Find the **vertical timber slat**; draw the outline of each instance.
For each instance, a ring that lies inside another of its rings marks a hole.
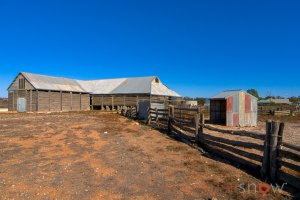
[[[73,96],[71,91],[70,93],[70,109],[72,112],[73,102]]]
[[[283,139],[284,128],[285,124],[284,123],[280,123],[278,135],[277,148],[277,150],[282,149]],[[281,167],[281,166],[277,161],[277,169],[278,171]],[[277,153],[277,157],[279,157],[278,151]]]
[[[15,111],[15,91],[13,91],[12,95],[13,93],[13,111]]]
[[[195,116],[195,139],[197,143],[199,140],[199,124],[200,116],[201,115],[197,114]]]
[[[29,106],[29,111],[32,112],[32,103],[33,98],[32,94],[33,96],[32,92],[33,93],[31,89],[30,91],[30,106],[29,104],[30,108]]]
[[[60,110],[63,111],[63,94],[61,90],[60,92],[60,107],[61,105]]]
[[[49,113],[51,110],[51,91],[48,91],[49,96],[49,100],[48,105]]]
[[[272,124],[272,128],[270,142],[270,176],[272,181],[275,181],[277,178],[277,157],[278,153],[277,149],[278,137],[279,127],[280,123],[277,121],[273,121]]]
[[[261,171],[261,175],[264,179],[268,179],[269,177],[270,167],[269,169],[270,163],[270,158],[269,160],[270,154],[270,140],[272,127],[272,123],[271,120],[267,120],[269,121],[266,121],[266,133],[264,142],[264,146],[263,159]]]
[[[39,112],[39,92],[40,91],[36,90],[37,94],[37,100],[36,107],[36,111]]]

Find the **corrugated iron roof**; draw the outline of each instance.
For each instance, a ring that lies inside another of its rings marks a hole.
[[[222,92],[210,98],[213,99],[227,99],[228,97],[237,95],[241,92],[246,93],[245,91],[241,90],[229,90]],[[254,96],[248,93],[247,94],[255,98]]]
[[[127,79],[125,78],[122,78],[118,79],[113,79],[99,80],[85,81],[77,80],[77,81],[81,86],[83,88],[89,93],[96,94],[109,94],[123,82]]]
[[[21,74],[30,82],[35,89],[40,90],[49,90],[60,91],[79,92],[86,93],[86,92],[79,84],[76,80],[65,78],[49,76],[35,74],[22,72]]]
[[[85,81],[83,80],[78,80],[49,76],[27,73],[20,73],[32,84],[34,88],[42,90],[46,90],[67,91],[87,93],[98,94],[148,94],[179,97],[180,95],[167,87],[163,84],[160,81],[156,76],[129,78],[109,79]]]

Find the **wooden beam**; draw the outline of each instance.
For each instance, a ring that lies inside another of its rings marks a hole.
[[[32,90],[30,90],[30,103],[29,107],[30,105],[29,111],[32,112],[32,101],[33,99]]]
[[[272,129],[270,141],[270,174],[271,180],[275,181],[277,178],[277,173],[278,169],[277,162],[278,153],[277,148],[278,139],[278,135],[280,123],[277,121],[273,121],[272,124]]]
[[[80,112],[82,109],[82,93],[80,93]]]
[[[49,113],[51,110],[51,91],[49,90],[48,92],[49,96],[49,100],[48,105]]]
[[[61,90],[60,93],[60,110],[63,111],[63,94]]]
[[[17,102],[19,95],[18,90],[16,93],[16,111],[18,111],[18,106]]]
[[[73,96],[71,91],[70,93],[70,110],[72,111],[73,100]]]
[[[15,111],[15,91],[13,91],[12,95],[13,93],[13,102],[12,100],[13,107],[13,111]]]
[[[37,98],[36,109],[37,113],[39,110],[39,92],[40,91],[36,90],[37,94]]]
[[[196,114],[195,117],[195,139],[197,143],[199,140],[199,128],[200,114]]]

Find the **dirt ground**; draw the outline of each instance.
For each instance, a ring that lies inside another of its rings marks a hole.
[[[219,199],[283,199],[283,196],[271,188],[269,193],[264,195],[258,191],[261,181],[228,164],[214,160],[200,151],[185,144],[174,140],[163,134],[146,126],[112,113],[90,112],[75,112],[73,113],[32,114],[22,114],[0,113],[0,193],[1,199]]]

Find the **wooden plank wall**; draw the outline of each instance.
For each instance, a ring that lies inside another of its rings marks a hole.
[[[17,111],[17,100],[19,97],[23,97],[26,98],[26,110],[30,112],[32,111],[36,111],[36,92],[31,90],[19,90],[15,91],[9,91],[8,94],[8,110],[11,111]],[[29,106],[32,105],[32,107]]]
[[[93,95],[92,97],[93,99],[91,107],[92,106],[104,106],[102,107],[111,106],[136,106],[140,100],[150,100],[150,96],[144,95]]]
[[[70,111],[71,109],[71,94],[69,93],[62,93],[62,111]]]
[[[38,91],[38,112],[49,112],[50,110],[49,101],[49,97],[50,93],[47,91]]]
[[[24,79],[24,76],[20,74],[20,75],[17,76],[17,77],[8,89],[8,90],[12,91],[16,91],[19,90],[19,79]],[[30,83],[25,79],[25,89],[28,90],[32,90],[34,89]]]
[[[90,95],[88,94],[82,94],[81,97],[81,110],[90,110]]]
[[[8,94],[8,110],[10,111],[14,111],[15,110],[14,107],[14,99],[13,101],[14,97],[14,91],[9,91]]]
[[[59,92],[50,92],[50,100],[51,102],[50,107],[50,111],[61,111],[61,93]]]
[[[14,91],[9,91],[8,96],[8,107],[9,111],[17,111],[17,99],[20,97],[26,97],[26,112],[50,112],[67,111],[71,111],[90,110],[90,95],[88,94],[73,93],[65,92],[47,91],[25,90],[18,90]]]
[[[72,93],[72,103],[71,110],[76,111],[80,111],[81,105],[80,106],[81,102],[81,94],[77,93]]]

